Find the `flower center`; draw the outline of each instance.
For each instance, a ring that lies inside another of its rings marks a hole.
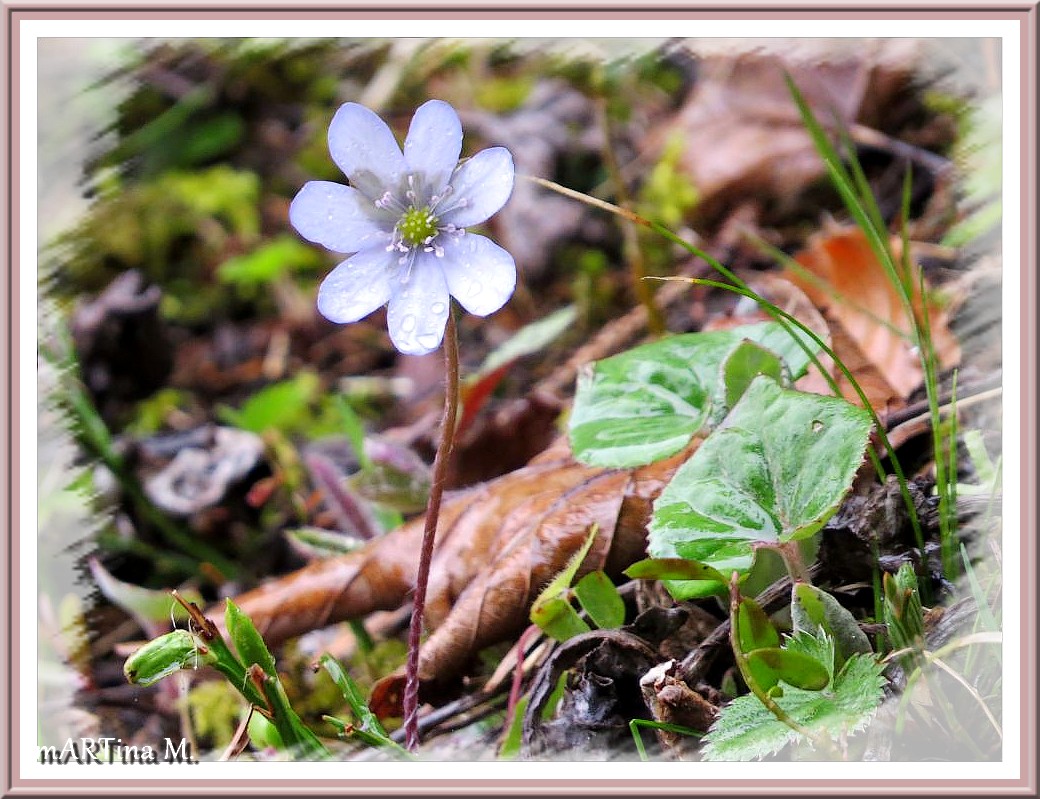
[[[397,227],[403,241],[410,246],[417,246],[427,243],[438,234],[437,225],[438,221],[429,208],[409,208],[401,217]]]

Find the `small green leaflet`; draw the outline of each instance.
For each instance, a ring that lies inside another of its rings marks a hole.
[[[584,576],[574,587],[575,596],[582,607],[596,626],[601,629],[618,629],[625,621],[625,605],[613,582],[603,571],[593,571]]]
[[[560,571],[546,586],[534,601],[530,613],[531,621],[556,640],[565,641],[572,636],[591,631],[589,625],[581,619],[571,605],[567,597],[572,581],[589,551],[598,532],[598,526],[593,524],[583,545],[572,557],[565,568]]]
[[[711,418],[720,418],[725,412],[725,399],[750,378],[749,371],[759,365],[768,375],[776,372],[775,352],[787,366],[791,379],[798,379],[808,369],[808,357],[791,334],[775,323],[771,322],[726,330],[673,336],[600,361],[580,376],[568,428],[575,457],[588,465],[623,468],[647,464],[680,452]],[[728,381],[722,367],[746,340],[758,345],[758,351],[746,350],[728,365]],[[806,338],[801,338],[814,353],[817,347]]]
[[[703,563],[727,575],[736,570],[743,578],[751,570],[756,545],[806,539],[816,533],[837,509],[864,458],[872,425],[869,413],[840,399],[782,389],[770,377],[758,376],[718,430],[712,433],[673,477],[655,503],[649,531],[648,554],[653,558],[683,558]],[[718,586],[709,582],[668,580],[664,583],[674,598],[681,600],[717,594]]]
[[[259,665],[269,677],[277,679],[278,675],[275,660],[250,618],[241,611],[231,600],[227,598],[226,603],[225,621],[229,637],[234,645],[240,661],[247,668],[254,663]]]

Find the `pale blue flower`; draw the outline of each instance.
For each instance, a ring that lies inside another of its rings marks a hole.
[[[453,295],[467,312],[483,317],[500,309],[515,290],[516,272],[513,256],[484,236],[466,232],[464,228],[484,222],[507,202],[514,184],[512,155],[503,147],[488,148],[460,163],[462,128],[455,110],[444,101],[432,100],[416,109],[402,151],[390,129],[374,112],[356,103],[345,103],[334,116],[327,135],[332,158],[349,179],[350,186],[324,181],[308,181],[290,204],[290,222],[303,237],[334,251],[353,255],[338,265],[320,284],[317,302],[320,313],[335,323],[355,322],[387,304],[390,339],[401,353],[417,355],[428,353],[440,346]]]

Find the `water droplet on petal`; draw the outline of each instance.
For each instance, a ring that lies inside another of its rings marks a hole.
[[[437,346],[439,342],[439,338],[436,334],[430,333],[419,334],[417,338],[418,343],[425,348],[432,349]]]
[[[440,315],[445,311],[446,307],[444,303],[436,302],[432,304],[430,309],[431,313],[435,315]]]
[[[414,315],[406,315],[401,322],[401,330],[406,333],[410,333],[414,331],[416,326],[416,319]]]
[[[482,285],[479,281],[471,280],[467,288],[467,297],[475,297],[481,293],[482,289]]]

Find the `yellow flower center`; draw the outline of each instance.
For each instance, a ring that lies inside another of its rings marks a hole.
[[[409,208],[402,216],[397,226],[403,241],[410,246],[416,246],[426,243],[437,234],[437,219],[428,208]]]

